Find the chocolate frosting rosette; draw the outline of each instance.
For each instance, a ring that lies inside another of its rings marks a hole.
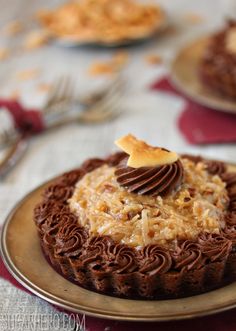
[[[183,178],[183,167],[181,162],[178,158],[177,154],[162,148],[157,148],[147,145],[145,142],[139,141],[131,135],[129,135],[117,141],[117,145],[130,155],[119,164],[115,172],[118,183],[126,188],[130,192],[144,195],[146,194],[154,196],[161,195],[165,195],[176,189],[181,185]]]
[[[123,186],[127,188],[129,192],[137,193],[142,195],[147,194],[154,196],[161,195],[165,195],[178,187],[182,183],[183,175],[183,168],[181,163],[179,160],[173,163],[173,164],[154,167],[150,168],[144,167],[137,169],[130,167],[126,165],[127,159],[118,166],[118,168],[115,173],[117,177],[117,180],[121,186]]]

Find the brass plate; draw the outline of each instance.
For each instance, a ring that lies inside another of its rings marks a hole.
[[[46,183],[34,190],[18,203],[7,218],[2,231],[1,238],[1,251],[4,262],[9,271],[22,285],[35,294],[49,302],[70,311],[84,313],[92,316],[119,320],[136,321],[162,321],[183,319],[207,315],[236,307],[236,282],[217,290],[204,294],[186,298],[171,300],[153,301],[131,300],[112,297],[96,293],[82,288],[66,280],[53,269],[48,263],[44,257],[41,250],[35,226],[32,218],[34,205],[40,201],[42,192],[48,183]],[[230,167],[236,172],[236,166]]]
[[[199,78],[198,69],[199,61],[202,54],[207,44],[209,38],[205,37],[197,40],[193,43],[182,49],[179,52],[172,63],[171,68],[171,79],[176,87],[187,96],[194,101],[198,103],[213,109],[232,113],[236,113],[236,101],[228,100],[217,94],[214,94],[214,92],[203,85]]]

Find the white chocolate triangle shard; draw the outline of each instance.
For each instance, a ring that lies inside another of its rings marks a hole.
[[[161,148],[151,146],[141,140],[139,140],[135,137],[130,134],[116,140],[115,144],[119,147],[130,156],[127,165],[134,168],[147,167],[153,167],[173,163],[179,159],[178,155],[174,152],[167,151]]]

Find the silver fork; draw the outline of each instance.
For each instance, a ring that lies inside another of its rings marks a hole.
[[[122,111],[121,102],[121,97],[123,93],[121,86],[124,87],[119,80],[115,83],[114,87],[111,87],[106,90],[101,98],[89,107],[85,108],[84,111],[79,101],[73,98],[73,88],[71,83],[68,79],[66,84],[64,79],[63,85],[58,83],[53,95],[49,99],[47,106],[43,111],[45,118],[46,125],[48,129],[60,126],[73,122],[96,123],[111,119],[119,115]],[[5,157],[0,163],[0,180],[2,180],[15,166],[17,162],[22,156],[26,149],[29,141],[28,137],[21,136],[19,135],[16,140],[11,146]],[[53,106],[57,104],[57,108]]]
[[[122,77],[119,74],[109,86],[102,90],[94,92],[82,98],[75,96],[75,91],[73,81],[70,77],[62,74],[55,82],[46,103],[41,111],[47,128],[59,126],[69,123],[73,121],[89,122],[93,123],[108,120],[119,115],[119,106],[125,85]],[[5,130],[3,129],[0,133],[0,149],[14,142],[19,138],[19,134],[12,125],[11,129]]]
[[[74,96],[74,90],[72,82],[70,79],[63,77],[62,81],[57,83],[57,87],[53,95],[49,100],[43,112],[45,115],[45,120],[48,128],[70,123],[74,121],[95,123],[111,119],[119,115],[122,109],[121,108],[122,95],[124,94],[124,83],[121,76],[115,78],[114,82],[105,89],[94,94],[86,96],[82,99]]]

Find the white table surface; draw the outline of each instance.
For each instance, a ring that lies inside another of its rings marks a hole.
[[[160,2],[167,11],[170,19],[178,28],[177,34],[164,38],[160,38],[148,43],[130,48],[126,48],[129,54],[129,63],[125,71],[125,75],[129,89],[123,101],[124,113],[114,121],[94,126],[74,124],[62,128],[36,137],[31,141],[30,148],[25,156],[4,182],[0,182],[0,226],[4,221],[5,217],[16,202],[28,192],[44,181],[60,173],[75,167],[88,157],[103,156],[115,150],[113,141],[122,135],[130,132],[152,144],[161,146],[180,152],[197,154],[234,162],[236,161],[236,144],[213,145],[207,146],[192,146],[187,143],[176,127],[176,121],[183,107],[183,100],[161,93],[153,93],[148,90],[149,85],[156,79],[168,71],[168,65],[178,48],[195,38],[213,30],[223,22],[223,1],[190,0],[161,0]],[[0,63],[0,86],[1,96],[8,96],[16,89],[21,92],[22,100],[27,106],[38,107],[42,106],[46,96],[39,93],[36,88],[39,83],[51,82],[62,73],[70,74],[74,80],[80,95],[104,83],[106,79],[89,76],[87,72],[89,65],[96,61],[110,58],[114,50],[79,48],[63,48],[56,45],[49,45],[31,52],[19,52],[22,37],[7,38],[0,34],[0,47],[9,47],[14,50],[14,54],[8,59]],[[57,314],[61,324],[56,330],[69,330],[67,321],[63,322],[63,316],[48,304],[42,300],[18,290],[4,280],[0,279],[0,330],[12,330],[10,324],[6,329],[6,316],[16,316],[21,313],[29,319],[32,314]],[[25,0],[0,0],[0,28],[13,19],[19,19],[26,23],[29,29],[31,25],[30,18],[38,8],[48,6],[47,1]],[[22,82],[16,79],[16,72],[36,68],[41,71],[37,79]],[[163,66],[151,66],[145,62],[145,55],[155,53],[161,55],[165,60]],[[198,13],[204,17],[204,21],[200,24],[190,24],[183,20],[183,15],[190,12]],[[42,330],[40,324],[34,323],[34,330]],[[51,6],[60,1],[49,1]],[[20,330],[20,326],[15,326],[15,330]],[[49,326],[43,330],[54,329]]]

